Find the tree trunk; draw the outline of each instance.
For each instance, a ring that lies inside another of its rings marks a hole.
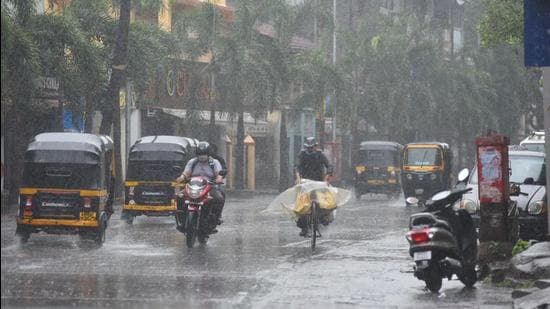
[[[215,78],[214,73],[211,73],[210,77],[210,105],[211,103],[210,120],[209,124],[208,141],[211,143],[215,143],[217,138],[217,136],[215,136],[216,130],[216,123],[215,119],[216,111],[216,99],[214,93],[215,82]]]
[[[85,99],[85,111],[84,128],[84,132],[88,133],[92,133],[93,127],[94,106],[94,103],[91,97],[86,96]]]
[[[287,135],[286,120],[286,112],[283,110],[281,110],[281,114],[280,141],[280,163],[279,192],[282,192],[288,188],[289,182],[289,171],[288,167],[289,153],[288,154],[289,148]]]
[[[244,187],[244,128],[244,114],[241,107],[241,111],[239,112],[237,128],[237,140],[235,152],[236,156],[236,167],[235,171],[236,171],[235,183],[236,189],[243,189]]]
[[[128,54],[128,38],[130,19],[131,0],[120,0],[120,15],[115,44],[111,76],[108,88],[107,101],[110,105],[110,112],[104,113],[100,130],[100,134],[110,134],[111,124],[113,127],[113,136],[116,167],[115,165],[116,181],[116,190],[120,195],[121,181],[121,144],[120,112],[119,95],[120,89],[124,84],[126,80],[126,69]]]

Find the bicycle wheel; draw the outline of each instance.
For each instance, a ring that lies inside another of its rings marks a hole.
[[[312,202],[311,207],[310,223],[311,239],[311,247],[312,251],[315,250],[316,244],[316,239],[318,235],[319,214],[318,202]]]

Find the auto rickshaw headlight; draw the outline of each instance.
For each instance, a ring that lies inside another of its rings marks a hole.
[[[409,180],[412,180],[413,178],[412,174],[406,174],[406,178]]]
[[[431,173],[430,178],[432,181],[437,179],[437,174],[432,174]]]
[[[539,215],[545,212],[546,210],[546,205],[545,201],[541,200],[531,203],[528,207],[528,214],[533,215]]]

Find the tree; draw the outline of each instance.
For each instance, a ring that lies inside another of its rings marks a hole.
[[[485,14],[481,20],[479,26],[482,45],[485,47],[490,47],[504,43],[519,46],[523,43],[524,22],[523,21],[524,16],[523,11],[523,0],[507,0],[503,1],[497,0],[484,0],[483,2],[485,6]]]
[[[110,135],[112,127],[115,157],[116,166],[117,184],[116,188],[120,188],[122,170],[120,165],[121,159],[121,133],[119,95],[121,87],[125,85],[128,60],[128,37],[130,21],[131,0],[120,0],[119,21],[115,39],[111,69],[111,74],[107,94],[107,105],[104,111],[100,131],[100,133]]]
[[[26,142],[32,133],[26,123],[32,123],[32,99],[34,87],[32,82],[37,75],[39,69],[38,48],[27,28],[34,11],[34,5],[29,1],[13,1],[14,11],[9,11],[6,4],[2,1],[2,50],[2,131],[5,135],[6,163],[6,183],[9,194],[9,201],[12,202],[16,200],[23,162],[22,156]]]

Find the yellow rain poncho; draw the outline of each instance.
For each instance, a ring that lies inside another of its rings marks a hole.
[[[271,202],[266,211],[271,212],[277,212],[282,210],[294,217],[299,217],[310,213],[311,203],[312,199],[315,199],[319,204],[321,210],[331,211],[345,204],[351,198],[351,191],[336,187],[328,186],[326,182],[314,181],[303,179],[301,183],[294,186],[281,193]]]

